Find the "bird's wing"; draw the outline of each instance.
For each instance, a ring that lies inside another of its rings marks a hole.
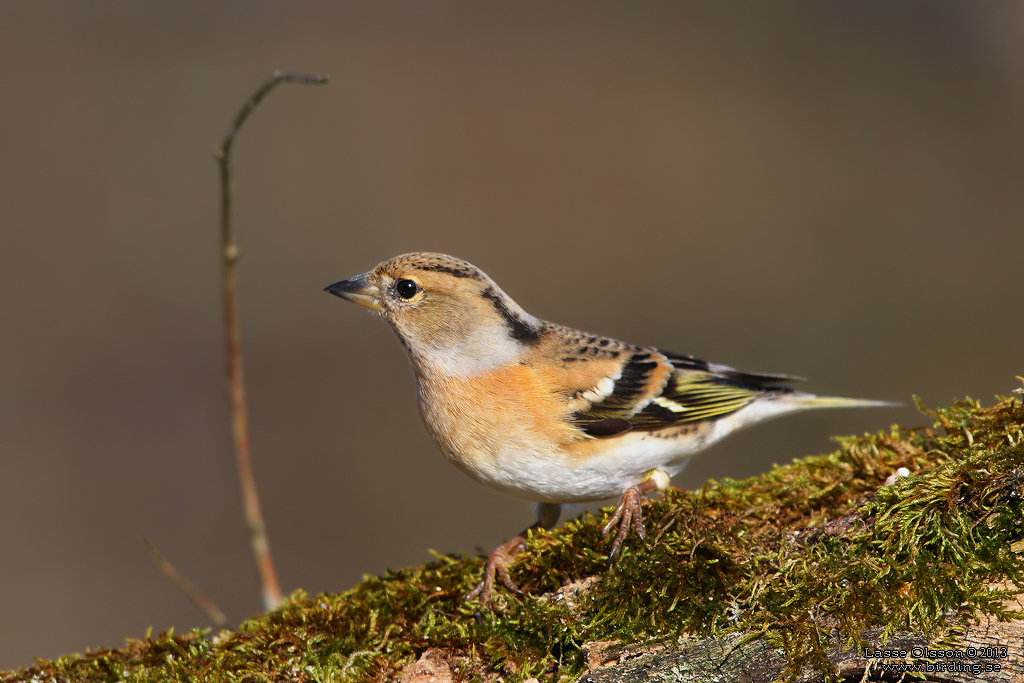
[[[623,345],[623,351],[612,373],[605,368],[592,389],[577,393],[577,398],[590,399],[572,414],[573,424],[589,435],[598,438],[612,436],[631,430],[654,431],[673,426],[717,419],[739,410],[759,397],[793,392],[785,383],[800,378],[783,375],[744,373],[725,366],[710,364],[692,357],[645,348]]]

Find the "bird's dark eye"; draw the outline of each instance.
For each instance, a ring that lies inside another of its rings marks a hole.
[[[399,296],[405,299],[411,299],[419,290],[419,286],[414,281],[407,279],[400,279],[395,285],[395,290]]]

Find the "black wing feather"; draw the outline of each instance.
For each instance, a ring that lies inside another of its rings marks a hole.
[[[735,412],[763,396],[790,393],[794,390],[785,384],[802,378],[779,374],[741,372],[725,366],[711,364],[691,356],[662,352],[674,369],[662,392],[640,409],[640,397],[648,395],[648,380],[660,361],[651,360],[651,352],[638,348],[626,364],[610,395],[588,409],[574,414],[574,422],[587,433],[598,438],[614,436],[630,430],[624,428],[626,421],[632,430],[654,431],[674,426],[718,419]]]

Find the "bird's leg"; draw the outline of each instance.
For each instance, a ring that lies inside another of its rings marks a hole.
[[[620,503],[612,516],[602,530],[602,538],[606,538],[618,524],[618,532],[612,544],[608,559],[609,566],[613,563],[620,551],[623,542],[627,536],[631,527],[639,538],[644,539],[645,533],[642,516],[642,508],[641,503],[644,495],[653,490],[663,490],[668,488],[670,478],[666,473],[660,470],[652,470],[641,484],[629,487],[622,495]]]
[[[557,524],[560,514],[560,504],[540,503],[538,509],[538,518],[535,523],[505,543],[499,546],[490,554],[486,563],[482,581],[464,597],[468,600],[479,597],[481,602],[486,605],[489,600],[494,584],[496,575],[501,578],[504,585],[511,591],[515,593],[522,592],[512,580],[508,572],[508,568],[514,556],[523,550],[525,540],[531,530],[540,529],[551,529]]]

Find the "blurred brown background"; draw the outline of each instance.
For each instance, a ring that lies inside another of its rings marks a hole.
[[[271,541],[285,590],[342,591],[366,574],[424,561],[429,547],[444,552],[489,549],[533,519],[530,504],[484,489],[442,461],[421,426],[403,351],[382,322],[320,289],[406,250],[435,250],[462,256],[483,268],[528,310],[543,318],[752,370],[800,373],[813,391],[933,404],[1010,392],[1023,371],[1020,261],[1024,252],[1024,7],[1019,3],[773,3],[771,7],[509,3],[58,2],[6,0],[0,11],[0,670],[166,628],[207,626],[204,616],[150,565],[138,540],[145,533],[237,622],[261,609],[238,499],[224,390],[213,149],[240,103],[275,68],[329,73],[328,87],[284,86],[256,112],[236,145],[236,225],[241,245],[241,302],[256,465]],[[710,477],[751,476],[791,457],[830,450],[829,436],[928,421],[909,408],[803,414],[738,434],[693,463],[676,483],[693,489]]]

